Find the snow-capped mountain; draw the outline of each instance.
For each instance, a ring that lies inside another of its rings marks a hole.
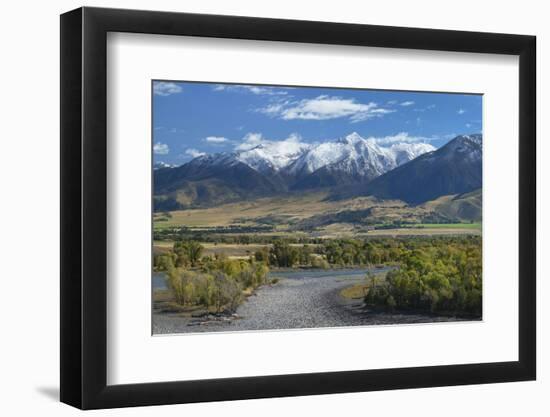
[[[444,156],[445,158],[450,159],[454,157],[454,154],[458,154],[472,163],[481,161],[482,157],[482,134],[473,134],[471,135],[463,135],[459,136],[445,146],[446,152]]]
[[[414,159],[422,154],[434,151],[436,148],[430,144],[426,143],[398,143],[391,145],[390,149],[395,159],[396,166],[399,166]]]
[[[236,152],[235,155],[236,159],[243,163],[260,172],[280,171],[288,166],[311,148],[311,145],[297,141],[287,141],[277,142],[268,142],[260,144],[250,149]]]
[[[191,162],[195,163],[232,166],[238,161],[261,173],[268,174],[279,173],[290,177],[302,178],[324,167],[331,172],[341,171],[358,179],[363,178],[374,178],[398,166],[415,158],[424,153],[436,150],[432,145],[425,143],[398,143],[387,147],[379,146],[374,139],[365,139],[355,132],[334,142],[325,142],[318,144],[309,144],[296,141],[265,142],[249,149],[239,150],[229,153],[221,153],[197,157]]]
[[[163,168],[173,168],[177,166],[175,165],[170,164],[160,161],[158,162],[157,162],[153,165],[153,169],[155,170]]]
[[[411,160],[424,153],[436,150],[432,145],[425,143],[400,143],[387,147],[381,147],[372,139],[365,139],[355,132],[335,142],[326,142],[313,147],[307,151],[289,166],[288,172],[297,177],[303,177],[324,168],[329,172],[343,172],[357,178],[372,179],[402,164]]]
[[[254,147],[227,152],[199,156],[184,165],[171,169],[159,169],[155,171],[155,194],[165,197],[158,198],[158,209],[173,207],[173,199],[177,199],[180,208],[183,200],[187,206],[200,205],[211,205],[249,197],[268,196],[289,191],[327,188],[355,184],[365,184],[385,173],[421,155],[436,149],[427,143],[398,143],[387,147],[378,145],[374,139],[365,139],[355,132],[343,138],[332,142],[308,144],[295,140],[288,140],[280,142],[264,141]]]
[[[482,188],[482,134],[458,136],[434,152],[426,153],[378,177],[371,182],[354,190],[350,190],[346,195],[373,195],[380,198],[389,199],[398,199],[415,204],[434,199],[443,195],[467,193]]]

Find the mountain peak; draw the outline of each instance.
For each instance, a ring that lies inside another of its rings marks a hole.
[[[216,172],[243,164],[260,174],[272,179],[277,177],[286,182],[289,187],[301,189],[367,182],[425,153],[436,150],[431,144],[399,142],[386,146],[379,146],[374,138],[365,139],[355,131],[337,140],[313,144],[301,142],[300,140],[264,141],[250,148],[199,156],[187,164],[195,170],[207,170],[209,166]]]
[[[480,134],[472,134],[468,135],[462,135],[457,138],[459,138],[463,141],[468,141],[473,143],[477,145],[481,145],[482,143],[482,135]]]
[[[456,137],[441,148],[442,152],[449,158],[456,152],[466,155],[467,158],[474,160],[481,160],[482,144],[482,134],[472,134],[470,135],[460,135]]]
[[[359,140],[364,138],[356,132],[354,131],[346,136],[346,140],[347,139],[351,141],[354,141]]]
[[[402,200],[410,204],[416,204],[434,199],[443,195],[459,194],[472,191],[482,187],[482,135],[459,135],[438,150],[425,154],[382,175],[372,181],[362,192],[366,195],[373,195],[379,198],[388,198]]]
[[[353,144],[364,141],[366,140],[356,132],[352,132],[343,138],[341,138],[337,141],[338,143],[349,144]]]
[[[304,143],[297,141],[267,142],[261,143],[251,149],[238,151],[235,158],[259,172],[266,172],[279,171],[286,167],[302,155],[306,151],[310,148],[309,144]]]

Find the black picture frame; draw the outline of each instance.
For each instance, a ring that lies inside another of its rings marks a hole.
[[[93,8],[84,7],[61,15],[61,367],[61,401],[82,409],[89,409],[276,397],[533,380],[536,378],[536,73],[536,38],[532,36],[303,21],[148,11]],[[120,32],[276,41],[516,55],[519,59],[519,294],[519,361],[505,362],[249,377],[107,386],[107,284],[107,179],[106,42],[108,32]]]

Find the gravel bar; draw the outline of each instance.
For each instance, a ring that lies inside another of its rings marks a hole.
[[[277,273],[280,280],[277,284],[264,286],[260,288],[242,304],[238,308],[235,315],[231,317],[219,317],[212,319],[182,317],[176,314],[153,313],[153,334],[162,334],[210,332],[223,332],[284,329],[316,328],[367,325],[422,323],[461,320],[455,317],[448,317],[425,314],[412,314],[377,312],[366,309],[361,300],[349,300],[340,296],[340,291],[344,288],[364,281],[364,271],[341,271],[313,273],[305,272]]]

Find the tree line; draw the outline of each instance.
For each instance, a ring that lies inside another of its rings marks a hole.
[[[244,289],[254,289],[267,282],[267,275],[270,268],[320,268],[382,265],[396,265],[395,269],[388,272],[384,281],[369,276],[369,289],[365,299],[366,304],[391,309],[404,309],[427,310],[436,313],[448,312],[481,315],[482,277],[481,237],[477,236],[380,238],[374,239],[339,239],[323,240],[316,244],[294,244],[286,240],[274,239],[271,244],[258,250],[247,259],[229,259],[223,255],[204,256],[204,247],[196,240],[185,240],[175,242],[170,252],[154,255],[154,270],[167,272],[167,283],[179,305],[198,305],[218,311],[235,309],[242,300]]]

